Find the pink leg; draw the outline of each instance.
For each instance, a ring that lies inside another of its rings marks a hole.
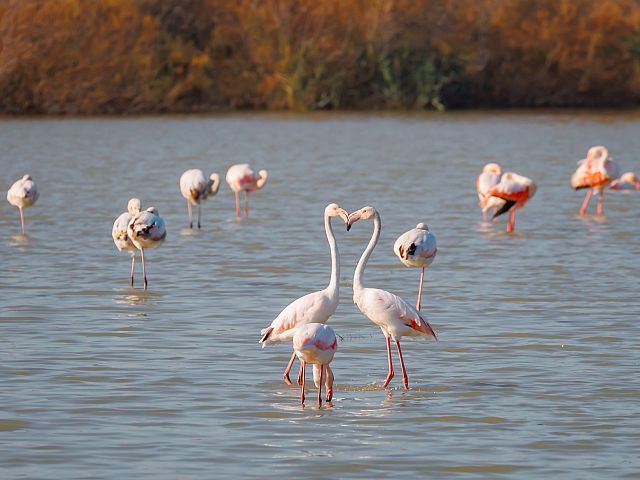
[[[130,278],[130,286],[133,287],[134,285],[134,277],[135,259],[135,253],[132,253],[131,273]]]
[[[593,192],[590,188],[587,193],[580,209],[579,213],[581,216],[585,215],[587,207]]]
[[[507,232],[512,232],[514,231],[515,223],[515,207],[512,207],[510,211],[509,212],[509,220],[507,226]]]
[[[300,367],[299,372],[297,379],[297,381],[298,385],[302,385],[304,372],[301,363]]]
[[[201,204],[198,204],[198,222],[197,224],[199,230],[201,227]]]
[[[247,219],[248,217],[248,192],[245,191],[245,198],[244,211],[244,215]]]
[[[483,221],[485,221],[485,223],[488,219],[488,214],[486,210],[483,210],[482,213],[483,217]]]
[[[188,213],[189,221],[189,228],[192,228],[192,207],[189,201],[187,200]]]
[[[26,236],[25,224],[24,217],[24,209],[23,207],[19,207],[20,219],[21,220],[22,234],[24,236]]]
[[[405,367],[401,350],[400,344],[398,340],[396,340],[396,343],[398,351],[401,364],[403,381],[403,384],[406,390],[407,389],[409,388],[408,383],[408,375],[407,375]]]
[[[144,290],[147,290],[147,284],[146,269],[144,255],[144,249],[141,249],[141,255],[143,271],[143,276]]]
[[[318,391],[318,407],[319,409],[322,405],[322,389],[323,379],[324,369],[324,365],[320,364],[320,375]]]
[[[284,380],[287,385],[291,385],[293,383],[290,381],[289,374],[293,364],[296,357],[296,355],[294,351],[287,366],[283,374],[283,376]]]
[[[304,405],[305,397],[305,391],[304,393],[305,387],[305,362],[301,361],[302,382],[301,383],[301,397],[300,395],[301,400],[301,404]]]
[[[604,189],[602,189],[598,192],[597,213],[597,218],[601,218],[603,214],[603,205]]]
[[[423,284],[424,274],[424,266],[421,271],[419,288],[417,301],[416,308],[419,312],[421,308],[421,297]]]
[[[388,374],[382,388],[386,388],[389,384],[391,380],[394,376],[394,372],[392,364],[392,360],[390,344],[390,337],[386,337],[386,342],[388,357],[388,368],[389,366]]]
[[[240,207],[239,192],[235,192],[236,211],[236,218],[240,218]]]

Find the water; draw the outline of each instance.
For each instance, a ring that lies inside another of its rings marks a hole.
[[[568,188],[569,176],[589,145],[605,144],[624,170],[640,171],[640,116],[636,113],[475,113],[436,115],[257,115],[107,119],[1,120],[1,181],[5,188],[27,171],[39,184],[40,200],[26,212],[28,239],[20,237],[18,211],[3,201],[0,210],[2,274],[0,278],[0,462],[3,478],[115,478],[194,479],[237,476],[244,478],[402,478],[458,476],[462,478],[637,478],[640,472],[640,382],[638,372],[638,288],[640,195],[606,194],[604,220],[576,217],[583,195]],[[384,232],[367,269],[366,284],[390,290],[415,302],[419,272],[402,266],[391,251],[396,236],[425,220],[438,238],[439,254],[426,276],[423,310],[440,335],[440,344],[410,339],[403,344],[411,388],[403,391],[398,370],[389,390],[380,388],[386,373],[384,338],[351,302],[351,275],[373,227],[371,222],[359,221],[349,233],[334,220],[342,261],[340,306],[331,323],[342,338],[333,366],[337,382],[333,407],[318,410],[312,399],[303,410],[298,403],[298,388],[284,386],[280,376],[291,351],[288,345],[259,349],[259,334],[289,301],[325,286],[329,278],[329,255],[322,225],[323,206],[335,201],[350,212],[369,203],[380,209]],[[233,219],[233,197],[226,184],[204,206],[202,231],[190,231],[177,179],[188,167],[220,172],[239,161],[270,170],[269,182],[251,201],[251,219],[239,222]],[[117,252],[110,237],[111,224],[133,195],[158,208],[168,227],[166,244],[148,254],[149,292],[142,291],[139,269],[134,290],[128,287],[129,255]],[[515,235],[505,234],[503,223],[484,225],[476,205],[475,178],[489,160],[535,179],[539,192],[517,216]]]

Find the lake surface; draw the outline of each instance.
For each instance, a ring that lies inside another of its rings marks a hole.
[[[28,171],[40,186],[38,205],[26,211],[28,238],[21,238],[18,211],[3,200],[0,209],[0,465],[3,478],[123,479],[277,478],[640,478],[640,328],[639,324],[640,196],[606,192],[604,219],[576,216],[584,194],[570,190],[569,176],[590,145],[605,144],[623,171],[640,171],[640,113],[539,113],[253,115],[63,119],[0,119],[0,176],[4,190]],[[438,239],[439,255],[426,273],[422,312],[439,333],[440,343],[408,339],[402,343],[411,389],[403,391],[395,349],[396,376],[387,390],[381,388],[387,369],[384,336],[351,302],[351,276],[372,231],[372,222],[360,221],[348,232],[333,219],[342,260],[340,306],[330,323],[342,337],[333,365],[336,381],[334,405],[317,410],[311,388],[306,408],[300,408],[297,386],[287,387],[280,378],[292,348],[285,344],[260,349],[260,332],[291,300],[327,285],[331,266],[321,215],[331,201],[351,212],[370,203],[381,211],[383,232],[366,272],[366,285],[387,289],[415,303],[419,271],[403,267],[391,251],[395,237],[424,220]],[[233,195],[226,184],[203,205],[203,230],[188,231],[186,205],[178,190],[179,175],[189,167],[224,173],[231,164],[247,162],[270,172],[266,188],[252,195],[250,220],[235,221]],[[115,249],[109,231],[132,195],[160,211],[168,228],[166,244],[146,255],[150,290],[143,292],[140,265],[133,290],[128,285],[130,256]],[[505,222],[482,223],[474,181],[486,162],[496,162],[537,181],[538,193],[516,216],[516,234],[505,234]]]

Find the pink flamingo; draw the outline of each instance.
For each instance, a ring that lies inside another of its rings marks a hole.
[[[425,268],[429,267],[435,258],[437,251],[437,245],[435,236],[429,230],[428,226],[423,223],[419,223],[415,228],[404,233],[396,240],[393,249],[398,257],[405,266],[421,268],[421,273],[416,308],[419,312],[421,308],[421,298]]]
[[[586,212],[587,206],[594,191],[598,192],[597,216],[601,217],[603,213],[603,204],[604,190],[608,184],[618,177],[619,173],[619,166],[609,157],[608,150],[603,146],[594,146],[589,149],[586,158],[579,161],[577,169],[571,177],[571,186],[576,190],[587,188],[589,189],[581,206],[579,213],[582,217]]]
[[[626,172],[618,179],[613,181],[609,187],[613,190],[640,190],[640,181],[636,175],[632,172]]]
[[[131,256],[131,264],[130,287],[134,286],[135,253],[137,249],[129,237],[127,231],[130,221],[140,212],[141,206],[140,200],[136,198],[133,198],[129,200],[127,208],[128,211],[121,214],[114,222],[112,229],[112,237],[116,246],[119,251],[125,250],[130,252]]]
[[[263,188],[268,176],[267,170],[260,170],[257,175],[252,171],[248,164],[237,164],[230,167],[226,175],[226,180],[230,187],[235,192],[236,210],[236,217],[240,218],[240,206],[239,193],[245,191],[244,216],[248,218],[248,193]]]
[[[515,210],[523,207],[534,195],[537,189],[536,184],[529,178],[511,172],[507,172],[502,175],[500,182],[495,186],[489,189],[488,194],[504,201],[504,203],[494,214],[492,218],[494,219],[509,210],[509,219],[506,231],[513,232],[515,227]]]
[[[348,219],[348,213],[333,202],[324,209],[324,226],[330,249],[331,259],[331,275],[329,285],[325,289],[311,293],[297,299],[284,308],[278,316],[271,322],[270,326],[261,330],[262,337],[259,341],[263,348],[267,345],[290,341],[293,337],[296,326],[312,323],[326,323],[335,312],[339,302],[339,287],[338,282],[340,269],[339,254],[337,245],[330,221],[332,217],[339,217],[346,223]],[[283,374],[284,382],[291,386],[289,374],[296,356],[294,351]],[[302,370],[300,371],[299,382],[301,379]]]
[[[205,176],[201,169],[191,169],[184,172],[180,178],[179,183],[181,193],[187,201],[189,224],[189,228],[192,228],[192,206],[198,205],[198,218],[197,225],[200,230],[201,227],[201,202],[207,199],[209,195],[214,196],[218,191],[220,183],[220,176],[216,173],[212,173],[208,179]]]
[[[382,387],[387,387],[394,375],[391,353],[390,338],[396,343],[402,370],[404,388],[408,390],[408,379],[400,345],[400,339],[404,336],[420,336],[437,340],[436,333],[415,308],[407,302],[396,295],[384,290],[372,288],[364,288],[363,283],[363,275],[367,262],[379,239],[381,228],[381,222],[379,214],[373,207],[367,206],[350,214],[348,218],[347,230],[359,219],[374,219],[374,228],[372,236],[357,265],[353,280],[353,300],[363,314],[381,328],[382,332],[386,339],[388,365],[389,371]]]
[[[157,248],[163,243],[166,237],[165,221],[159,215],[158,210],[154,207],[150,207],[144,211],[139,212],[132,217],[127,227],[127,235],[136,248],[140,250],[143,270],[144,289],[147,290],[147,284],[146,267],[144,254],[144,250],[148,248]]]
[[[499,184],[502,174],[502,170],[499,164],[495,163],[488,163],[483,168],[482,172],[477,179],[476,184],[479,200],[479,205],[482,209],[483,219],[487,221],[487,211],[492,208],[499,208],[505,203],[496,197],[492,197],[488,193],[491,188]]]
[[[293,337],[293,343],[294,353],[299,359],[301,363],[301,404],[304,405],[305,399],[305,374],[306,364],[313,364],[313,372],[314,382],[318,390],[318,398],[317,396],[318,407],[322,406],[322,390],[323,380],[325,380],[326,400],[328,403],[332,400],[334,376],[330,366],[331,362],[337,349],[337,341],[335,333],[331,327],[320,323],[310,323],[296,327]],[[326,380],[323,378],[326,370]]]
[[[18,207],[20,216],[22,231],[22,236],[26,235],[24,216],[24,208],[28,208],[34,205],[39,196],[36,183],[32,179],[30,175],[25,174],[22,178],[13,183],[7,193],[7,200],[12,205]]]

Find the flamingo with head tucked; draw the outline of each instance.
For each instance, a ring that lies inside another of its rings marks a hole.
[[[589,188],[579,212],[581,216],[585,214],[590,199],[594,191],[598,193],[597,216],[601,217],[603,213],[603,204],[604,190],[608,184],[618,177],[619,173],[619,166],[609,157],[608,150],[603,146],[594,146],[589,149],[586,158],[578,162],[578,167],[571,178],[571,186],[576,190]]]
[[[180,178],[179,184],[181,193],[187,202],[189,221],[189,228],[192,228],[192,205],[198,205],[198,217],[197,226],[201,229],[201,202],[207,199],[209,195],[215,195],[218,191],[220,184],[220,176],[216,173],[212,173],[208,179],[205,176],[201,169],[191,169],[184,172]]]
[[[374,228],[372,236],[357,265],[353,280],[353,300],[363,314],[379,327],[386,339],[388,366],[388,372],[383,387],[387,387],[394,375],[391,353],[390,341],[391,337],[396,344],[402,369],[403,383],[404,387],[408,390],[408,377],[405,366],[400,345],[400,339],[404,336],[420,336],[437,340],[436,332],[414,307],[398,296],[385,290],[373,288],[366,288],[363,284],[363,274],[368,260],[378,242],[381,230],[381,222],[379,214],[374,207],[367,206],[350,214],[348,218],[347,229],[351,228],[354,223],[362,219],[372,219],[374,223]]]
[[[296,327],[293,337],[293,343],[294,353],[299,359],[301,363],[301,404],[304,405],[305,397],[305,369],[307,364],[313,364],[313,372],[314,382],[318,390],[318,395],[317,399],[318,407],[322,406],[322,387],[324,379],[326,392],[326,402],[332,401],[334,376],[330,366],[332,360],[337,349],[337,341],[335,333],[331,327],[320,323],[310,323]]]
[[[496,163],[488,163],[483,168],[482,172],[477,179],[476,184],[479,200],[479,205],[482,209],[483,219],[487,221],[487,211],[492,208],[499,209],[505,203],[500,199],[489,195],[488,191],[499,183],[502,175],[502,170],[500,165]]]
[[[248,193],[263,188],[268,176],[267,170],[260,170],[256,175],[252,170],[248,164],[237,164],[230,167],[226,175],[226,180],[230,187],[235,192],[236,210],[236,217],[240,218],[240,204],[239,193],[245,191],[244,216],[248,218]]]
[[[507,232],[513,232],[515,227],[515,210],[523,207],[534,195],[537,189],[536,185],[531,179],[512,172],[508,172],[503,174],[499,183],[493,187],[489,189],[488,194],[491,196],[496,197],[504,202],[502,206],[494,213],[493,219],[508,211],[509,213],[509,219],[507,225]]]
[[[122,213],[115,221],[112,228],[112,237],[116,246],[119,251],[125,250],[130,252],[131,256],[131,263],[130,286],[134,286],[135,253],[137,249],[129,237],[127,231],[128,225],[135,215],[139,213],[141,204],[140,200],[136,198],[131,198],[128,203],[127,212]]]
[[[629,191],[632,190],[640,190],[640,181],[636,175],[632,172],[626,172],[618,179],[613,181],[610,186],[610,189],[615,190]]]
[[[340,269],[339,254],[337,245],[330,221],[332,217],[340,217],[346,224],[348,217],[347,212],[333,202],[324,209],[324,226],[330,249],[331,259],[331,274],[329,285],[325,289],[311,293],[297,299],[291,303],[273,320],[269,326],[261,330],[262,337],[259,341],[263,348],[268,345],[292,340],[296,328],[302,325],[312,323],[326,323],[335,312],[339,302],[339,287],[338,283]],[[296,356],[294,352],[283,374],[284,381],[290,385],[289,373]]]
[[[22,178],[13,183],[7,193],[7,200],[12,205],[18,207],[20,216],[22,231],[22,236],[26,235],[24,216],[24,209],[33,206],[37,200],[39,196],[36,183],[32,179],[30,175],[25,174]]]
[[[131,241],[141,253],[143,271],[144,287],[145,291],[148,285],[146,273],[144,250],[150,248],[158,248],[166,238],[166,233],[165,222],[159,215],[158,211],[155,207],[151,207],[138,213],[132,217],[127,227],[127,234]]]

